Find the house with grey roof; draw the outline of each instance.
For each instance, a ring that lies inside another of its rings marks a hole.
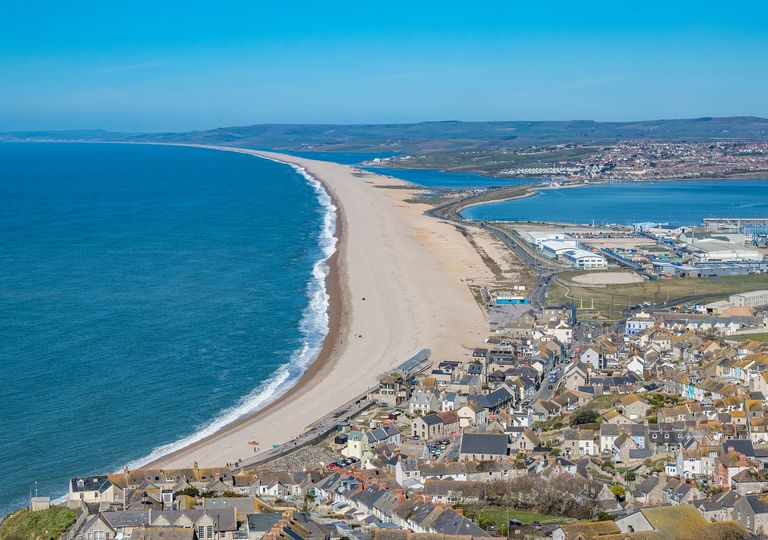
[[[204,509],[156,511],[149,510],[101,512],[89,517],[83,525],[82,536],[86,539],[132,537],[133,533],[143,528],[153,529],[158,528],[182,528],[192,531],[196,540],[232,540],[234,532],[238,529],[235,508],[223,508],[221,509]]]
[[[421,482],[421,473],[420,471],[421,461],[417,459],[407,458],[403,458],[401,457],[395,466],[395,479],[398,484],[405,487],[407,482],[412,484],[411,480]]]
[[[441,399],[441,406],[440,408],[441,412],[453,411],[459,409],[460,405],[460,395],[456,392],[445,392]]]
[[[114,538],[120,536],[125,536],[130,537],[134,529],[138,529],[150,523],[150,516],[148,511],[120,511],[116,512],[99,512],[88,517],[84,523],[80,533],[84,539],[105,538]]]
[[[69,483],[68,502],[72,505],[78,505],[82,502],[89,503],[118,502],[122,500],[123,496],[123,489],[113,484],[109,479],[107,475],[95,475],[93,476],[71,478]]]
[[[759,495],[747,495],[738,500],[734,505],[733,510],[733,519],[753,534],[762,535],[768,532],[768,496],[764,494]]]
[[[482,460],[501,459],[509,455],[509,439],[506,434],[488,433],[468,433],[466,432],[462,434],[459,445],[459,459],[463,461],[472,460]]]
[[[450,535],[456,535],[477,537],[490,536],[487,532],[470,520],[448,508],[436,518],[430,527],[429,532]]]
[[[720,522],[734,519],[733,509],[736,503],[742,496],[732,490],[727,490],[710,496],[704,499],[692,501],[692,503],[707,521],[716,521]]]
[[[376,428],[367,432],[366,435],[369,447],[377,445],[381,443],[388,443],[400,446],[401,436],[399,429],[394,425],[389,425]]]
[[[130,537],[131,540],[196,540],[195,532],[192,528],[174,527],[141,527],[133,531]]]
[[[443,425],[444,426],[443,420],[437,413],[432,413],[413,419],[411,423],[413,437],[418,437],[423,440],[430,440],[444,435]]]
[[[507,386],[503,385],[486,395],[482,394],[472,394],[467,397],[468,401],[473,402],[482,407],[494,413],[498,413],[512,405],[514,400],[514,395]]]
[[[253,513],[247,514],[244,524],[245,526],[245,530],[248,535],[249,540],[260,540],[266,532],[270,531],[283,517],[283,512],[269,512],[267,513]]]
[[[408,412],[413,415],[422,414],[432,411],[436,411],[440,410],[440,402],[437,397],[432,391],[417,389],[411,396],[408,402]]]
[[[642,506],[657,505],[661,503],[664,486],[659,477],[651,475],[647,477],[637,485],[635,489],[630,491],[631,498],[636,506]]]

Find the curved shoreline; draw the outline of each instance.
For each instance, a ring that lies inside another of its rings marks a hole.
[[[335,359],[333,355],[339,345],[344,311],[345,295],[341,282],[342,266],[340,262],[341,255],[346,246],[345,233],[347,229],[344,210],[340,200],[325,181],[298,165],[254,152],[241,152],[234,148],[193,145],[173,145],[243,153],[259,158],[277,162],[292,167],[300,174],[304,173],[320,184],[334,206],[335,220],[334,234],[336,241],[334,252],[326,261],[328,269],[324,284],[328,299],[328,329],[320,351],[296,381],[283,390],[281,394],[261,408],[243,415],[212,433],[187,445],[156,457],[146,463],[141,463],[138,468],[152,468],[161,466],[163,462],[180,458],[213,441],[224,432],[237,428],[267,415],[272,411],[290,401],[294,393],[298,393],[324,370],[332,365]]]
[[[299,166],[321,183],[337,208],[337,249],[329,265],[327,288],[329,295],[329,329],[320,354],[293,387],[267,406],[241,418],[209,436],[149,463],[143,467],[188,467],[195,463],[202,467],[220,466],[255,455],[249,441],[258,440],[262,450],[291,440],[315,422],[376,383],[377,378],[425,347],[430,348],[436,358],[453,358],[466,356],[487,337],[487,323],[465,281],[467,275],[484,276],[490,273],[477,253],[453,226],[423,215],[428,205],[407,202],[418,188],[397,179],[389,179],[373,173],[359,174],[350,166],[256,150],[208,146],[197,147],[251,154]]]

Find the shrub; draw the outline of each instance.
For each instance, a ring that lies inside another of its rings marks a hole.
[[[7,517],[0,527],[0,538],[7,539],[16,538],[20,540],[32,539],[39,540],[55,540],[67,530],[76,520],[75,510],[60,506],[53,506],[48,509],[34,512],[27,510],[22,510]]]
[[[175,493],[176,498],[177,497],[182,496],[197,497],[201,494],[197,488],[191,486],[186,488]]]
[[[592,423],[596,422],[600,415],[596,411],[590,410],[578,410],[572,415],[570,425],[573,426]]]
[[[620,501],[624,499],[626,495],[624,487],[618,484],[613,484],[610,489],[616,498]]]

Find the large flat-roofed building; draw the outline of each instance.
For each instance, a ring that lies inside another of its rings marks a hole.
[[[586,250],[578,248],[565,250],[562,254],[565,260],[574,266],[581,269],[604,268],[607,266],[607,260],[602,256]]]
[[[706,263],[715,262],[746,261],[759,261],[763,259],[762,255],[758,250],[744,246],[734,242],[727,242],[712,240],[704,240],[693,242],[688,244],[689,250],[692,252],[693,258],[696,262],[702,262]]]
[[[579,248],[579,243],[575,240],[549,240],[541,242],[540,247],[541,251],[546,255],[553,258],[561,258],[565,251]]]
[[[751,307],[755,308],[768,306],[768,290],[756,290],[758,291],[753,291],[735,294],[729,297],[729,301],[732,305],[740,307]]]
[[[675,277],[706,277],[743,275],[768,273],[768,260],[756,261],[718,262],[684,264],[666,261],[656,261],[652,262],[654,271],[661,274],[663,273]]]
[[[574,240],[574,238],[566,233],[549,231],[529,231],[527,234],[527,239],[529,243],[540,249],[542,248],[542,244],[543,242],[555,240],[560,241],[565,241]]]

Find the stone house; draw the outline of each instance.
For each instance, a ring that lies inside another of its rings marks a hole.
[[[733,519],[750,532],[761,536],[768,532],[768,495],[764,494],[760,495],[747,495],[738,500],[734,505],[733,510]]]

